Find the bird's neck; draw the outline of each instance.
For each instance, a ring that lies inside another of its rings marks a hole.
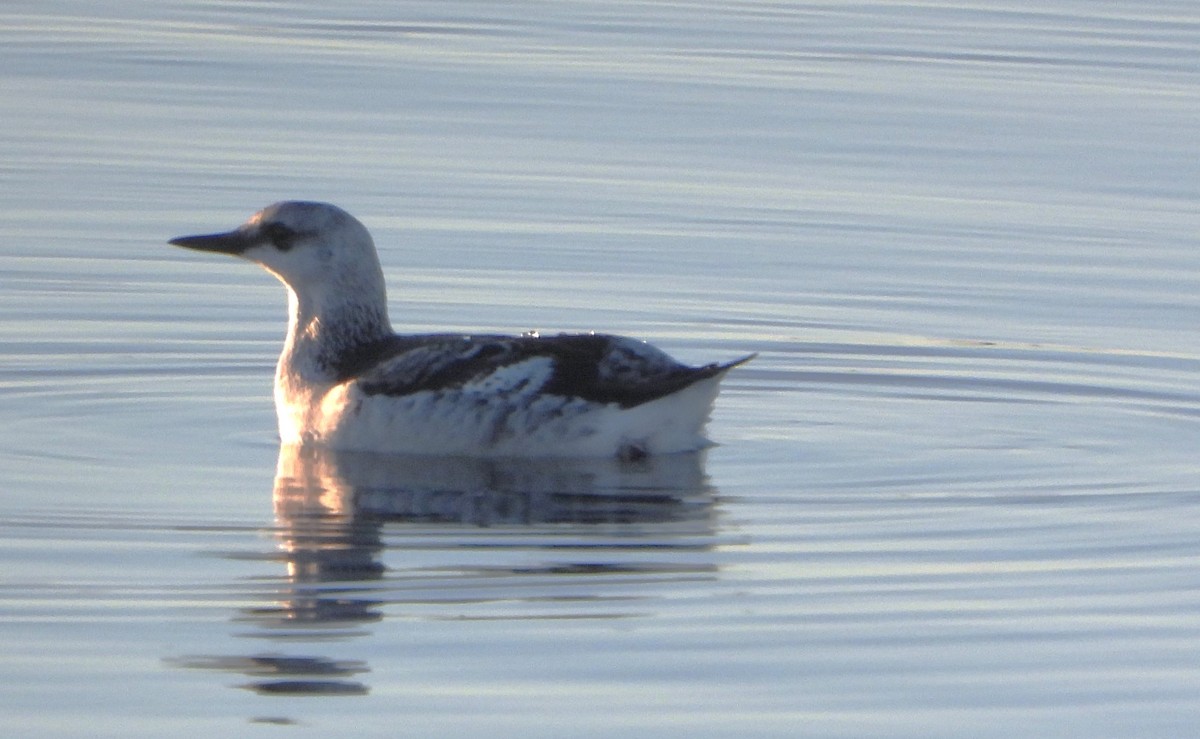
[[[391,336],[393,332],[387,315],[386,296],[382,290],[338,291],[334,297],[319,290],[302,294],[288,287],[289,314],[288,333],[277,369],[277,389],[284,389],[288,401],[300,400],[296,394],[329,387],[343,379],[346,359],[354,356],[365,347]]]

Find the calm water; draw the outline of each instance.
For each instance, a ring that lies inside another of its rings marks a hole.
[[[1200,13],[1192,2],[650,3],[159,3],[8,2],[0,12],[0,722],[5,736],[1181,736],[1200,722],[1200,249]],[[283,329],[283,290],[253,267],[166,247],[169,236],[228,227],[282,197],[333,200],[373,229],[392,289],[392,316],[402,330],[606,330],[642,336],[693,363],[760,353],[728,379],[709,431],[720,444],[706,454],[637,465],[479,463],[279,452],[269,388]]]

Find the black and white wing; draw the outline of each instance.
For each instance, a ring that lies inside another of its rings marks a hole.
[[[631,407],[671,394],[697,382],[720,374],[750,357],[730,362],[689,368],[649,344],[624,337],[589,334],[566,334],[554,336],[399,336],[373,350],[372,356],[361,358],[352,369],[359,388],[368,395],[403,396],[425,391],[441,392],[456,391],[502,394],[515,392],[583,399],[590,402]]]

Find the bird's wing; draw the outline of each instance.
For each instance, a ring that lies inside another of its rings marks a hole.
[[[378,362],[366,368],[356,377],[360,390],[371,395],[401,396],[426,391],[458,391],[488,395],[540,393],[630,407],[670,394],[700,380],[720,374],[736,363],[688,367],[646,343],[622,337],[590,334],[565,334],[554,336],[457,336],[397,337]]]
[[[519,348],[510,337],[478,337],[437,335],[410,339],[392,347],[382,359],[362,372],[357,379],[359,387],[366,393],[399,396],[425,391],[439,391],[460,388],[514,362]]]

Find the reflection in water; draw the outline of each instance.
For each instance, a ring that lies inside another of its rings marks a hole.
[[[605,460],[491,460],[394,456],[283,447],[280,453],[274,487],[277,551],[265,557],[287,567],[270,604],[242,609],[234,621],[249,628],[238,636],[271,641],[274,645],[326,643],[370,634],[367,625],[382,620],[385,605],[416,608],[450,604],[460,609],[517,601],[531,607],[552,603],[574,609],[558,617],[620,618],[630,613],[579,611],[609,601],[627,604],[636,599],[597,592],[631,578],[673,580],[715,577],[715,567],[702,555],[713,545],[713,494],[705,479],[701,453],[631,461]],[[235,672],[252,678],[244,688],[271,695],[364,695],[369,688],[356,679],[370,669],[362,661],[270,653],[251,656],[199,656],[172,660],[179,666]],[[389,568],[383,561],[386,550],[401,561]],[[571,598],[562,597],[561,584],[572,586]]]
[[[242,686],[263,694],[312,695],[365,695],[368,691],[362,683],[343,680],[341,677],[367,671],[365,665],[359,661],[336,662],[320,658],[261,655],[252,657],[207,656],[189,657],[170,661],[175,665],[195,669],[211,669],[246,674],[256,681]]]
[[[295,526],[299,520],[372,522],[375,531],[383,521],[455,523],[479,526],[544,524],[645,523],[679,521],[707,514],[708,497],[700,454],[681,454],[629,462],[614,460],[500,460],[384,455],[309,449],[283,448],[279,459],[274,496],[277,517],[285,527]]]

